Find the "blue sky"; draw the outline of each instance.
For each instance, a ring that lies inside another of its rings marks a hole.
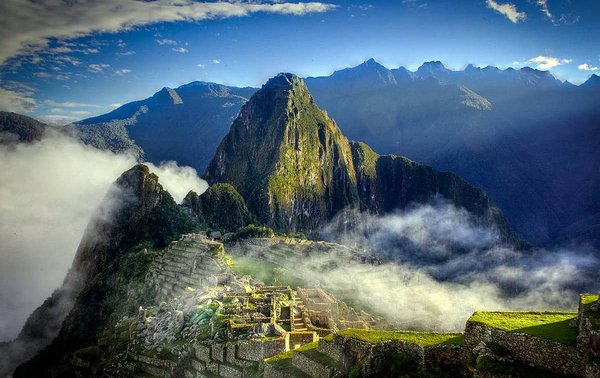
[[[289,3],[283,2],[217,2],[201,3],[190,0],[142,2],[131,0],[106,0],[87,3],[46,0],[38,2],[27,0],[4,0],[0,6],[0,20],[5,27],[0,31],[0,109],[24,113],[52,122],[60,123],[107,112],[119,104],[147,97],[164,86],[174,87],[195,80],[210,81],[239,86],[259,86],[268,78],[279,72],[286,71],[305,76],[327,75],[338,69],[358,64],[371,57],[390,68],[401,66],[414,70],[425,61],[440,60],[451,69],[462,69],[466,64],[522,67],[527,66],[550,70],[558,79],[581,83],[600,69],[600,2],[593,0],[466,0],[444,1],[420,0]]]

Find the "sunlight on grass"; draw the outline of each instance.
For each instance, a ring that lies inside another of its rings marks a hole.
[[[505,331],[522,333],[559,342],[568,345],[575,345],[578,333],[578,329],[569,325],[572,320],[577,317],[577,312],[477,312],[468,320],[471,322],[476,322],[491,326]]]
[[[426,332],[376,330],[347,329],[338,332],[338,335],[347,338],[353,338],[371,343],[375,343],[390,340],[395,340],[409,342],[423,346],[444,345],[462,345],[464,342],[463,335],[459,333],[448,333]]]

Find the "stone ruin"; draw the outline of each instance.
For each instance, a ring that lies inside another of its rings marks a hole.
[[[156,306],[140,307],[137,316],[123,318],[112,331],[100,338],[98,348],[113,350],[115,343],[124,343],[128,346],[124,352],[113,352],[104,357],[114,368],[113,375],[173,376],[178,372],[192,377],[208,373],[224,376],[241,376],[257,370],[262,360],[280,353],[296,349],[338,330],[352,327],[365,328],[377,326],[377,322],[365,312],[355,310],[322,289],[299,288],[295,290],[287,286],[268,286],[248,276],[240,277],[230,270],[231,260],[220,242],[201,234],[186,234],[178,241],[171,243],[152,264],[146,276],[146,285],[153,294]],[[77,357],[78,367],[88,366]]]

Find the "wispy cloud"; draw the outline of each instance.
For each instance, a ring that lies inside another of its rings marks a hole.
[[[511,22],[516,23],[526,20],[527,14],[518,10],[515,4],[509,3],[505,3],[501,4],[493,0],[486,0],[487,7],[494,10],[499,13],[503,15],[511,21]]]
[[[181,53],[187,53],[188,51],[188,49],[181,47],[177,47],[179,48],[172,48],[173,53],[174,52]]]
[[[108,64],[90,64],[88,67],[88,71],[92,72],[93,73],[103,73],[105,68],[107,68],[111,66]]]
[[[121,56],[129,56],[137,54],[135,53],[137,52],[133,51],[129,50],[131,51],[119,52],[117,52],[116,55]]]
[[[554,17],[552,13],[551,13],[549,9],[547,0],[537,0],[537,3],[540,8],[541,11],[547,19],[553,22],[554,22]]]
[[[164,38],[166,39],[156,39],[155,41],[160,45],[177,45],[177,42],[173,40]]]
[[[67,114],[74,116],[83,116],[90,115],[93,113],[92,112],[84,110],[67,110],[59,108],[54,108],[50,109],[50,112],[56,114],[56,113]]]
[[[44,103],[45,105],[55,107],[71,108],[90,107],[100,107],[99,105],[83,103],[73,102],[58,102],[51,100],[45,100]]]
[[[197,67],[201,68],[205,68],[205,65],[203,64],[197,64]]]
[[[121,69],[119,69],[115,71],[116,74],[120,76],[122,76],[132,72],[132,70],[125,68]]]
[[[246,16],[259,12],[301,16],[306,14],[326,12],[335,9],[336,5],[318,2],[302,2],[292,3],[284,2],[266,3],[244,2],[198,2],[190,0],[169,1],[165,0],[149,1],[125,0],[110,0],[87,2],[69,2],[14,0],[3,0],[0,5],[0,65],[9,58],[19,54],[32,54],[48,45],[50,39],[54,38],[66,40],[103,32],[108,33],[131,29],[132,27],[164,22],[194,22],[209,19]]]
[[[0,88],[0,110],[13,112],[20,113],[27,113],[32,112],[37,105],[37,103],[35,99],[31,97],[30,98],[31,94],[27,94],[17,90],[6,89],[4,88]]]
[[[581,63],[578,67],[579,70],[586,71],[595,71],[599,70],[599,68],[595,66],[591,65],[589,65],[586,63],[582,64]]]
[[[219,64],[222,62],[218,59],[213,59],[211,62],[214,64]]]

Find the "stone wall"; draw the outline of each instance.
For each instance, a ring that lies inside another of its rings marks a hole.
[[[585,375],[585,364],[583,361],[582,356],[575,347],[570,346],[553,341],[521,333],[509,332],[494,328],[481,323],[468,321],[466,326],[465,333],[465,346],[469,352],[482,343],[495,343],[507,349],[514,357],[520,361],[542,370],[546,370],[554,373],[581,376]]]
[[[288,341],[288,346],[287,350],[294,349],[297,344],[301,346],[313,342],[320,340],[316,332],[288,332],[285,336]]]

